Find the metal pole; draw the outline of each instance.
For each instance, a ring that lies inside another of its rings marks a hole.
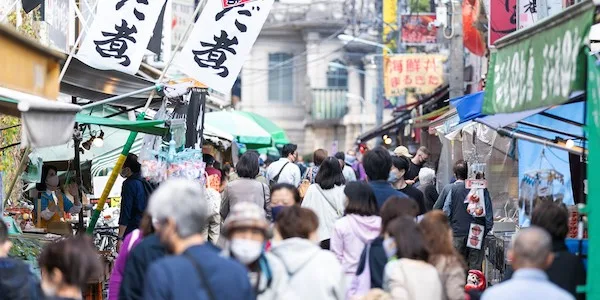
[[[198,130],[197,132],[198,119],[200,116],[200,101],[201,94],[196,89],[192,89],[188,106],[186,120],[186,138],[185,147],[187,148],[194,147],[198,140]]]
[[[201,115],[201,119],[199,123],[200,129],[199,127],[200,148],[201,150],[203,145],[204,139],[204,135],[203,137],[205,119],[206,109],[206,102],[208,93],[208,89],[202,88],[200,92],[201,93],[200,102]]]
[[[450,3],[452,10],[452,19],[451,23],[452,35],[449,62],[450,66],[449,81],[449,93],[450,99],[456,98],[464,95],[464,55],[463,34],[462,11],[460,3],[455,0],[451,0]]]
[[[75,169],[75,182],[78,186],[78,195],[71,195],[73,196],[77,196],[83,204],[82,189],[81,190],[82,182],[80,152],[80,146],[82,139],[82,132],[79,131],[79,124],[76,122],[74,126],[74,133],[73,137],[74,145],[74,161],[73,161]],[[82,232],[84,229],[84,223],[83,210],[79,212],[78,228],[76,232]],[[72,103],[75,104],[77,103],[77,97],[72,96]]]
[[[10,198],[12,193],[20,174],[22,173],[25,168],[26,164],[28,161],[28,156],[31,152],[31,148],[28,146],[23,153],[19,166],[15,175],[10,184],[8,191],[6,195],[5,203],[9,203]],[[2,206],[5,207],[5,205]]]
[[[151,86],[138,90],[128,93],[112,97],[99,101],[88,104],[82,106],[83,109],[86,109],[105,104],[116,101],[116,100],[120,100],[133,96],[150,91],[154,91],[157,89],[163,88],[161,84],[158,84]],[[150,99],[155,96],[153,95]]]

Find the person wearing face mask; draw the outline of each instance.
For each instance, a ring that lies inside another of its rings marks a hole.
[[[281,260],[289,276],[288,290],[293,293],[294,297],[288,297],[280,299],[304,299],[337,300],[345,299],[346,294],[345,285],[345,279],[341,265],[330,251],[322,250],[318,245],[317,231],[319,220],[314,211],[298,206],[290,206],[281,212],[277,219],[275,229],[275,235],[271,252]]]
[[[416,201],[419,206],[419,215],[422,215],[426,213],[426,210],[424,196],[422,192],[414,186],[407,184],[405,178],[410,164],[408,159],[404,157],[393,156],[392,159],[392,168],[391,168],[388,180],[394,187],[394,188],[410,197],[411,198]]]
[[[152,264],[146,273],[143,299],[161,300],[172,299],[251,300],[256,299],[248,277],[246,267],[234,260],[220,255],[220,249],[205,240],[203,234],[206,227],[209,212],[205,187],[197,182],[181,179],[173,179],[164,183],[153,193],[147,212],[157,220],[157,230],[161,241],[173,255],[162,258]]]
[[[118,237],[119,239],[119,248],[125,236],[139,227],[142,217],[147,205],[147,201],[151,188],[148,183],[141,175],[141,167],[136,154],[129,154],[126,159],[121,170],[120,174],[125,180],[122,186]]]
[[[237,204],[233,207],[229,217],[224,224],[224,232],[228,240],[227,246],[224,255],[232,257],[247,267],[250,281],[258,300],[281,299],[288,299],[289,295],[286,294],[288,279],[288,275],[281,261],[275,256],[264,251],[269,229],[269,224],[266,220],[264,210],[255,204],[250,202],[242,202]]]
[[[384,272],[384,282],[383,286],[385,291],[391,294],[393,299],[443,299],[443,292],[442,285],[437,271],[435,267],[428,263],[429,255],[425,243],[422,232],[415,222],[413,218],[403,216],[396,219],[390,223],[384,244],[386,250],[386,254],[390,257],[398,257],[398,259],[393,259],[386,264]]]
[[[271,197],[271,203],[272,209],[273,221],[276,221],[277,217],[281,212],[284,208],[295,205],[301,205],[301,198],[298,189],[292,185],[285,183],[281,183],[273,186],[270,193]]]
[[[36,227],[41,228],[48,228],[48,224],[52,222],[65,222],[65,213],[75,214],[80,212],[82,208],[82,204],[78,192],[78,186],[75,184],[70,184],[67,191],[74,200],[73,202],[59,189],[59,179],[56,167],[49,165],[44,165],[42,169],[42,182],[37,184],[36,188],[38,192],[38,196],[34,203],[34,208],[33,213]]]
[[[63,239],[47,245],[42,252],[38,260],[41,273],[41,287],[46,297],[41,299],[48,300],[69,300],[82,299],[82,294],[84,289],[89,281],[101,275],[102,270],[102,266],[97,252],[90,237],[84,235]]]

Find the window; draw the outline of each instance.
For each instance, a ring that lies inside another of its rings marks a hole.
[[[348,89],[348,73],[346,67],[342,61],[338,60],[334,60],[329,64],[329,68],[327,72],[327,84],[329,88],[333,88]]]
[[[276,102],[293,102],[293,74],[294,70],[293,55],[288,53],[271,53],[269,56],[269,64],[268,83],[269,101]]]

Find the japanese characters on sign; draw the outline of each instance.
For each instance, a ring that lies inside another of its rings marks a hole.
[[[518,22],[518,28],[520,29],[528,27],[536,23],[539,19],[538,14],[538,10],[543,8],[538,6],[537,0],[518,0],[518,6],[517,8],[519,17]],[[546,7],[548,11],[547,15],[551,16],[558,13],[562,10],[563,6],[562,0],[546,0]]]
[[[181,71],[213,89],[223,93],[229,93],[251,48],[259,34],[273,4],[274,0],[262,0],[245,3],[234,7],[223,8],[221,1],[208,1],[196,23],[193,30],[184,47],[176,56],[175,63]]]
[[[482,110],[484,114],[510,113],[560,104],[567,102],[572,92],[584,89],[585,77],[585,55],[582,50],[592,22],[593,10],[562,16],[558,15],[553,27],[546,26],[542,31],[501,48],[491,54],[484,103]]]
[[[443,63],[446,59],[445,56],[437,54],[400,54],[384,58],[384,72],[385,76],[384,80],[385,94],[386,97],[393,97],[403,95],[406,88],[415,88],[419,94],[427,94],[432,92],[443,83]]]
[[[222,0],[222,7],[225,8],[229,8],[243,4],[254,1],[257,1],[255,0]]]
[[[98,6],[95,18],[77,56],[83,62],[95,68],[102,69],[113,69],[134,75],[138,70],[162,8],[166,0],[103,0]]]
[[[489,35],[489,44],[492,45],[500,38],[517,30],[517,0],[490,0]]]
[[[418,45],[423,44],[431,44],[437,42],[437,30],[435,26],[430,30],[428,28],[428,24],[436,20],[435,14],[420,14],[418,15],[402,15],[402,43],[410,45],[410,44],[414,44]]]

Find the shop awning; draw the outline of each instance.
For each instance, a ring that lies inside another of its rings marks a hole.
[[[476,122],[481,123],[493,129],[502,128],[518,122],[548,109],[548,107],[544,107],[520,112],[512,113],[501,113],[489,116],[485,116],[475,119]]]
[[[467,95],[454,99],[450,99],[451,105],[455,107],[457,111],[460,121],[460,123],[466,122],[484,116],[482,113],[482,107],[484,99],[484,92],[482,91],[476,93]]]
[[[269,147],[273,144],[271,135],[252,119],[241,114],[230,111],[221,111],[215,112],[206,113],[205,118],[205,124],[218,128],[234,136],[237,142],[241,143],[246,145],[248,149],[253,149]]]
[[[515,32],[497,41],[492,49],[490,58],[485,97],[482,112],[487,115],[522,111],[566,103],[573,92],[585,90],[586,55],[584,48],[592,22],[595,9],[592,1],[584,1],[568,8],[556,15],[544,19],[532,26]]]
[[[117,120],[113,119],[94,116],[80,113],[76,115],[76,122],[83,124],[97,125],[109,127],[131,131],[156,135],[163,136],[168,132],[168,128],[160,126],[166,123],[162,120],[133,121],[125,120]]]
[[[155,85],[155,82],[144,79],[140,77],[112,70],[99,70],[91,67],[74,58],[73,58],[67,69],[65,75],[60,84],[60,92],[83,99],[95,102],[112,97],[137,91]],[[143,107],[147,100],[151,92],[145,92],[133,96],[112,102],[111,105],[128,108]],[[151,108],[157,108],[160,104],[162,96],[156,93]]]
[[[290,143],[284,130],[280,127],[270,120],[262,116],[255,113],[239,111],[234,112],[245,116],[253,120],[271,135],[276,146],[281,146]]]
[[[438,102],[443,99],[447,99],[449,91],[449,85],[444,85],[431,94],[420,98],[417,102],[398,107],[394,111],[394,118],[387,122],[364,133],[357,137],[356,144],[364,143],[378,136],[381,136],[397,129],[404,122],[411,119],[411,115],[410,113],[414,107],[428,103],[433,103]],[[436,110],[426,117],[422,116],[416,120],[421,120],[424,118],[435,118],[436,114],[441,114],[443,110]]]

